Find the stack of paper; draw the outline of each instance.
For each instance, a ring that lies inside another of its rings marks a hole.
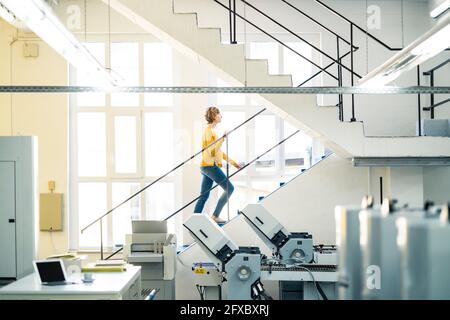
[[[57,254],[53,255],[47,257],[47,259],[74,259],[78,257],[75,253],[65,253],[61,254]]]
[[[120,259],[116,260],[99,260],[94,264],[97,266],[122,266],[126,264],[126,263],[123,259]]]
[[[121,272],[126,271],[127,266],[126,264],[118,265],[96,265],[96,263],[89,263],[84,267],[82,268],[82,272]]]
[[[52,255],[47,257],[47,259],[61,259],[67,272],[70,273],[80,272],[82,265],[82,260],[86,260],[86,256],[80,256],[75,253],[64,253],[62,254],[58,254]]]

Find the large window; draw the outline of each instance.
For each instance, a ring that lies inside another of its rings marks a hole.
[[[174,166],[174,122],[173,107],[175,102],[172,94],[148,94],[144,95],[124,93],[105,94],[101,93],[84,93],[71,96],[71,121],[72,133],[71,150],[75,157],[71,159],[72,212],[71,231],[77,235],[71,238],[71,246],[83,250],[96,249],[100,246],[99,223],[81,233],[81,229],[110,209],[116,206]],[[163,43],[137,42],[114,42],[109,46],[104,43],[85,43],[87,47],[101,63],[109,62],[113,71],[120,75],[126,85],[173,86],[172,49]],[[125,234],[131,233],[131,219],[149,219],[160,220],[165,218],[175,210],[174,176],[170,175],[119,208],[115,213],[104,219],[102,225],[104,246],[111,248],[124,244]],[[99,86],[99,80],[83,70],[71,71],[71,84]],[[169,232],[178,232],[176,218],[168,221]]]

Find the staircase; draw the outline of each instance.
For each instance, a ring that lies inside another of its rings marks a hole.
[[[173,0],[103,0],[106,4],[110,3],[112,9],[163,41],[169,43],[180,52],[207,66],[223,79],[233,86],[293,87],[291,76],[285,75],[269,75],[268,70],[268,62],[263,60],[246,59],[244,45],[240,44],[229,45],[222,43],[220,28],[211,28],[199,27],[198,14],[186,12],[175,12]],[[254,98],[280,117],[291,122],[308,135],[317,139],[327,147],[343,158],[366,157],[390,158],[395,157],[431,157],[450,156],[450,139],[446,137],[366,137],[364,133],[364,124],[360,122],[339,122],[338,117],[338,107],[318,107],[315,95],[277,94],[260,94]]]
[[[293,232],[307,231],[313,235],[314,244],[335,244],[334,206],[338,203],[359,203],[362,195],[367,191],[367,168],[354,168],[350,162],[335,155],[330,155],[295,177],[259,202],[259,204],[271,212],[279,222]],[[191,266],[195,262],[209,261],[208,257],[198,244],[194,242],[178,254],[179,267],[177,269],[177,299],[189,298],[193,296],[178,288],[191,288],[196,286],[193,282]],[[238,215],[223,226],[225,233],[239,246],[258,246],[262,253],[270,256],[271,252],[264,243],[256,234],[242,215]]]

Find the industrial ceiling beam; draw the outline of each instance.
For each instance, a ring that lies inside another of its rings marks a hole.
[[[450,166],[450,157],[391,157],[387,158],[383,157],[356,157],[352,159],[354,167],[393,167],[416,166]]]
[[[132,93],[195,93],[202,94],[225,93],[254,94],[360,94],[373,95],[406,94],[450,94],[450,87],[426,87],[422,86],[402,87],[386,87],[374,88],[352,87],[151,87],[139,86],[117,87],[64,86],[0,86],[0,93],[72,93],[95,92],[115,93],[119,92]]]

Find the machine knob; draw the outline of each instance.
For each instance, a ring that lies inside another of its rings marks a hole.
[[[304,260],[305,256],[305,252],[304,254],[303,250],[297,249],[292,253],[291,258],[293,258],[297,260]]]
[[[251,274],[251,270],[246,266],[242,266],[238,268],[238,278],[243,281],[245,281],[250,278]]]

